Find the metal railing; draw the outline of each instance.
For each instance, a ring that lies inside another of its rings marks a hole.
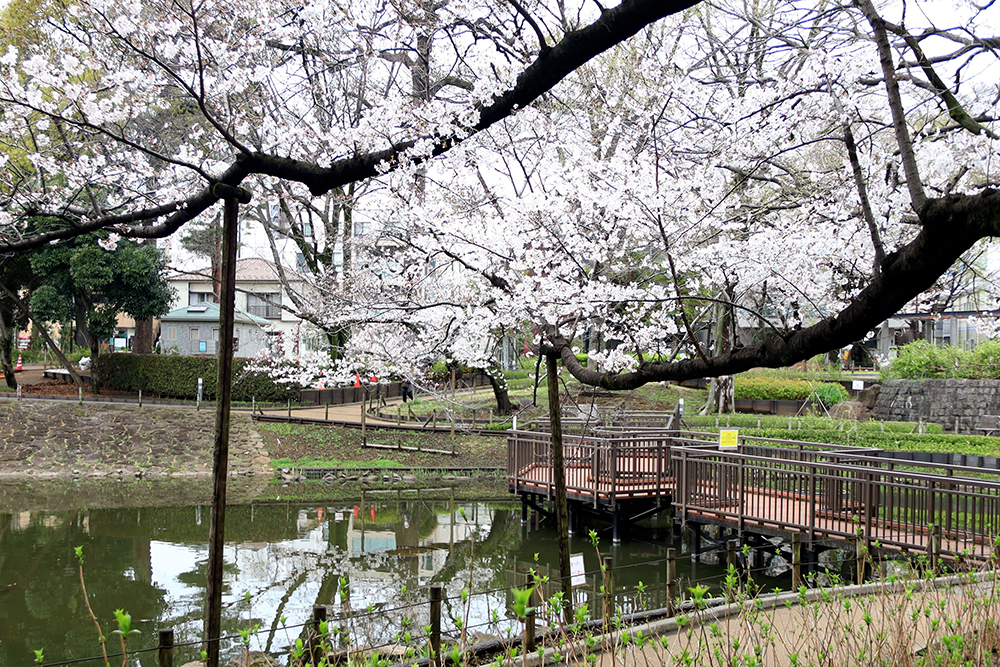
[[[898,462],[865,453],[834,451],[797,452],[798,457],[782,456],[785,451],[751,445],[732,451],[715,451],[679,446],[672,448],[673,465],[679,474],[674,496],[675,507],[682,520],[701,518],[735,524],[740,532],[750,525],[785,532],[800,532],[810,541],[853,541],[858,540],[904,551],[923,551],[955,559],[966,557],[981,560],[992,554],[994,536],[1000,533],[1000,480],[960,476],[977,471],[964,467],[907,463],[905,471]],[[946,470],[944,475],[923,471],[919,468]]]
[[[680,519],[731,524],[741,533],[748,528],[784,534],[801,533],[808,542],[860,541],[902,551],[924,551],[937,557],[988,559],[1000,530],[1000,478],[984,469],[917,461],[902,461],[879,456],[879,449],[739,436],[737,449],[720,450],[716,433],[596,426],[581,434],[564,434],[567,497],[611,509],[621,500],[671,498]],[[550,433],[534,431],[511,431],[508,436],[507,475],[512,491],[550,496],[555,494]]]

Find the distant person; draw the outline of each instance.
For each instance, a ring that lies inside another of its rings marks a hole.
[[[401,384],[402,401],[406,404],[408,397],[412,402],[413,398],[413,392],[412,385],[409,379],[404,379]]]

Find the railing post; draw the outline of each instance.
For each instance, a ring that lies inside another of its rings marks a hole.
[[[874,524],[873,517],[877,510],[874,501],[874,488],[873,477],[871,473],[865,473],[864,485],[864,492],[865,504],[864,511],[865,519],[864,534],[868,539],[872,534],[872,529]]]
[[[668,615],[672,616],[676,614],[676,601],[678,597],[678,585],[676,573],[676,548],[668,548],[667,553],[667,603]]]
[[[688,484],[689,486],[689,476],[687,451],[682,449],[681,456],[681,480],[679,498],[675,500],[675,504],[679,500],[681,504],[681,509],[682,525],[687,526],[688,513],[687,508],[689,493]]]
[[[793,590],[797,590],[802,587],[803,583],[802,570],[802,554],[801,533],[793,533],[792,538],[792,586]]]
[[[321,623],[327,620],[327,609],[325,605],[315,605],[313,609],[312,626],[309,638],[309,654],[311,664],[315,665],[319,664],[323,656],[317,655],[322,649],[323,640],[320,635],[320,631]]]
[[[526,614],[523,642],[523,655],[526,657],[536,651],[536,619],[535,606],[538,596],[537,590],[533,590],[529,600],[529,608]]]
[[[592,469],[592,477],[594,481],[594,492],[593,505],[594,509],[598,509],[598,503],[601,477],[600,473],[601,453],[600,445],[594,442],[589,446],[591,447]]]
[[[172,627],[167,629],[162,629],[158,631],[158,667],[173,667],[174,631]]]
[[[868,560],[870,556],[870,548],[867,537],[868,533],[863,529],[859,529],[856,545],[856,557],[857,579],[857,584],[863,584],[867,578]]]
[[[934,500],[935,484],[933,479],[928,479],[927,486],[926,517],[924,523],[926,525],[931,525],[939,523],[935,519],[934,513],[935,505]]]
[[[429,596],[430,604],[430,622],[429,649],[430,663],[431,667],[441,667],[442,663],[441,658],[441,620],[442,590],[441,585],[435,584],[430,587],[430,592]]]
[[[611,489],[611,504],[613,508],[616,505],[617,491],[618,455],[618,444],[616,439],[612,439],[611,446],[611,480],[612,484]]]
[[[816,506],[818,502],[816,495],[816,481],[817,467],[815,462],[808,462],[809,470],[809,487],[808,510],[809,521],[808,530],[809,540],[811,544],[815,539],[816,517]],[[794,535],[793,537],[793,546],[794,544]]]
[[[613,556],[604,556],[603,561],[604,597],[603,604],[603,618],[605,624],[609,624],[613,616],[614,608],[614,588],[613,565]]]
[[[738,527],[738,534],[742,540],[744,530],[745,520],[745,475],[744,458],[740,456],[738,466],[738,496],[739,500]]]
[[[932,571],[937,575],[939,571],[940,557],[942,545],[942,530],[940,525],[934,524],[929,525],[929,536],[927,550]]]

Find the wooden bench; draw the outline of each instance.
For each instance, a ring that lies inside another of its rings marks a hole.
[[[982,432],[982,435],[989,436],[996,436],[1000,435],[1000,416],[996,415],[983,415],[978,426],[974,430],[978,432]]]

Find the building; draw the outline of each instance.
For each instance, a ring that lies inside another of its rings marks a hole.
[[[172,310],[161,318],[159,343],[162,353],[177,353],[183,355],[206,356],[216,356],[219,337],[220,308],[217,303],[204,302],[198,304],[185,306]],[[274,334],[267,331],[269,323],[266,319],[246,313],[237,308],[234,319],[234,357],[252,357],[259,353],[270,349]]]
[[[237,259],[235,308],[251,318],[257,327],[267,332],[272,349],[283,349],[287,357],[295,357],[305,350],[307,341],[312,339],[312,327],[295,315],[291,310],[292,301],[276,267],[272,262],[259,258]],[[176,295],[170,315],[185,307],[219,303],[210,269],[202,270],[175,274],[167,277],[169,284],[174,288]],[[289,287],[300,291],[306,288],[306,283],[298,273],[285,271]],[[165,352],[170,345],[161,324],[161,347]],[[237,356],[253,356],[242,352]]]

